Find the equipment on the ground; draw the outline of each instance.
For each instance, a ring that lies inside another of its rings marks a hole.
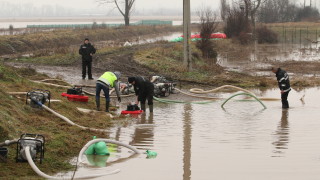
[[[67,94],[76,95],[83,95],[82,89],[83,88],[79,86],[75,86],[72,88],[67,89]]]
[[[45,139],[43,135],[26,133],[21,135],[19,140],[17,141],[16,158],[16,162],[27,162],[26,152],[26,147],[30,147],[30,153],[33,160],[33,161],[40,160],[40,164],[44,158],[44,151]]]
[[[45,104],[48,100],[49,104],[49,108],[50,106],[50,102],[51,94],[49,90],[37,89],[33,89],[35,90],[29,91],[26,95],[26,104],[28,104],[28,99],[30,102],[30,106],[34,108],[39,108],[42,106],[37,103]]]
[[[131,85],[131,84],[127,82],[128,83],[120,83],[120,90],[121,94],[125,95],[129,95],[130,93],[134,93],[133,85]]]
[[[71,101],[88,102],[88,96],[84,96],[84,94],[82,90],[82,87],[78,86],[74,86],[73,88],[67,89],[67,93],[62,93],[61,96],[66,97],[67,97],[68,100]]]
[[[5,147],[0,147],[0,162],[6,162],[8,151],[9,150]]]
[[[165,78],[166,77],[160,76],[153,76],[150,81],[154,83],[154,96],[159,97],[166,97],[170,95],[171,94],[173,94],[175,89],[176,83],[170,81]]]
[[[140,114],[144,111],[142,109],[141,111],[137,104],[131,103],[127,105],[127,110],[125,110],[121,111],[121,114]]]
[[[71,101],[87,102],[88,102],[88,98],[89,100],[88,96],[80,95],[74,95],[65,93],[61,93],[61,96],[66,97],[67,97],[68,100]]]

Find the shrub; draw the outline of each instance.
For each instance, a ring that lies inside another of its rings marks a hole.
[[[277,43],[278,41],[278,36],[275,32],[270,29],[269,29],[265,26],[261,26],[256,29],[257,39],[258,39],[258,43]]]
[[[251,33],[241,32],[238,37],[239,42],[244,45],[247,44],[251,43],[252,41],[252,34]]]

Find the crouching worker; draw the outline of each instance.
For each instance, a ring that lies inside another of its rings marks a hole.
[[[99,77],[96,83],[96,102],[97,110],[100,111],[100,93],[102,89],[104,93],[106,101],[106,112],[109,112],[110,101],[109,90],[111,88],[115,88],[116,93],[118,98],[118,101],[121,102],[121,97],[120,97],[118,81],[121,75],[121,73],[119,72],[106,72],[101,76]]]
[[[134,90],[136,95],[137,95],[137,99],[136,104],[139,104],[140,101],[141,106],[141,110],[145,111],[146,109],[145,103],[147,99],[148,100],[149,110],[151,114],[153,111],[153,103],[154,87],[153,83],[152,83],[148,80],[140,76],[136,76],[138,77],[130,77],[128,78],[128,82],[134,86]]]

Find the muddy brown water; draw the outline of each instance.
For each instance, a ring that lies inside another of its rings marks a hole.
[[[144,154],[132,157],[132,153],[129,149],[121,147],[111,147],[111,155],[107,158],[102,156],[94,158],[90,157],[83,157],[84,163],[78,169],[76,175],[84,175],[101,173],[117,169],[121,170],[118,174],[96,178],[119,180],[128,179],[177,180],[208,180],[215,179],[232,180],[236,179],[243,180],[282,180],[286,179],[295,180],[307,179],[312,180],[318,180],[320,176],[320,148],[319,144],[320,138],[320,123],[318,114],[320,106],[319,88],[311,88],[299,92],[292,90],[289,96],[290,109],[282,110],[280,101],[263,101],[268,108],[264,110],[259,103],[254,101],[244,101],[232,100],[225,105],[225,109],[221,109],[222,100],[209,104],[167,104],[156,102],[154,115],[148,113],[135,117],[128,117],[130,123],[124,125],[119,122],[118,126],[111,128],[108,134],[110,138],[132,145],[143,152],[148,149],[158,153],[158,157],[149,159]],[[265,91],[253,90],[260,96],[278,98],[280,94],[278,89],[270,89]],[[234,93],[220,93],[220,97],[228,97]],[[141,124],[149,124],[153,126],[138,126]]]
[[[311,88],[299,91],[292,90],[289,95],[290,110],[281,110],[281,101],[263,101],[267,108],[266,110],[256,101],[242,101],[232,100],[225,105],[225,110],[220,107],[223,101],[219,100],[209,104],[168,104],[155,102],[155,110],[153,115],[147,114],[133,117],[129,116],[125,121],[119,120],[115,123],[115,127],[110,128],[106,137],[132,145],[143,152],[148,149],[158,153],[158,157],[149,159],[143,154],[133,157],[131,151],[122,147],[109,146],[111,153],[110,157],[99,156],[93,157],[83,157],[84,163],[77,169],[76,176],[102,173],[116,169],[122,170],[118,174],[96,178],[97,179],[105,179],[109,178],[114,180],[133,179],[172,180],[210,180],[214,179],[229,180],[282,180],[286,179],[295,180],[307,179],[312,180],[318,180],[320,176],[320,125],[319,114],[320,102],[320,88]],[[81,80],[80,75],[80,69],[65,67],[38,67],[37,71],[45,73],[53,77],[57,76],[73,84],[89,84],[94,85],[95,81]],[[260,97],[280,98],[280,93],[278,89],[271,89],[264,91],[252,89]],[[168,98],[182,100],[200,100],[178,94],[173,94]],[[237,92],[222,92],[215,96],[226,98]],[[119,109],[125,109],[127,103],[133,99],[124,99]],[[71,171],[62,175],[73,175]],[[93,77],[97,78],[99,74],[95,73]]]

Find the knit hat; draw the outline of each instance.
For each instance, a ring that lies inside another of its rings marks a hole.
[[[116,75],[117,79],[120,79],[121,75],[122,74],[118,71],[115,71],[114,74]]]
[[[131,83],[134,81],[135,81],[135,77],[128,77],[128,82]]]

